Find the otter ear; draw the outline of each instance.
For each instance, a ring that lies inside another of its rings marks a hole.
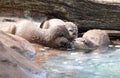
[[[49,28],[49,21],[43,21],[40,26],[40,28],[47,29]]]

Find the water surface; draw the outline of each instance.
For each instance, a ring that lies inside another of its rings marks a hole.
[[[86,50],[82,50],[72,51],[67,52],[53,56],[45,60],[45,61],[42,65],[42,66],[45,70],[47,74],[47,78],[120,78],[120,45],[119,45],[115,47],[111,47],[113,46],[106,48],[102,49],[98,49],[91,52]]]

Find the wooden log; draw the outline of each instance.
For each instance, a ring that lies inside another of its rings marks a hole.
[[[113,40],[120,39],[120,31],[114,30],[103,30],[107,33],[108,33],[109,36],[111,40]],[[79,37],[83,37],[82,36],[84,32],[83,33],[79,33]]]
[[[67,21],[71,21],[77,24],[79,29],[80,34],[81,33],[86,31],[90,29],[96,29],[113,30],[120,30],[120,6],[108,3],[102,4],[98,2],[95,2],[99,0],[95,0],[61,0],[28,0],[1,0],[0,3],[0,7],[1,11],[0,12],[0,16],[10,16],[25,17],[27,18],[32,17],[34,19],[41,19],[42,17],[53,18],[59,18]]]
[[[27,0],[23,1],[25,0],[20,1],[22,0],[17,1],[19,0],[1,0],[0,3],[0,8],[1,10],[0,15],[17,16],[24,16],[26,13],[31,16],[35,17],[39,17],[43,15],[44,15],[51,18],[53,17],[60,18],[65,20],[69,20],[77,23],[78,24],[82,23],[80,22],[81,20],[94,21],[98,20],[99,21],[103,21],[102,23],[106,22],[110,23],[108,22],[119,22],[120,18],[120,7],[118,6],[113,5],[101,4],[87,0],[67,0],[69,1],[65,0],[38,0],[40,1],[36,0],[30,0],[32,1]]]
[[[119,39],[120,39],[120,31],[112,30],[105,30],[109,35],[112,40]]]
[[[113,22],[109,22],[99,21],[90,21],[84,20],[79,22],[81,23],[78,25],[79,32],[84,32],[90,29],[97,29],[110,30],[118,30],[119,32],[120,28],[120,22],[115,22],[117,21]]]

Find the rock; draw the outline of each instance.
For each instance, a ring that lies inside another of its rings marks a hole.
[[[92,29],[94,30],[90,30],[84,33],[82,37],[79,37],[75,39],[72,43],[73,43],[72,46],[72,48],[77,49],[90,49],[91,50],[99,48],[108,46],[110,44],[110,40],[108,35],[105,31],[96,29]]]
[[[18,36],[6,33],[2,31],[0,31],[0,41],[6,46],[11,48],[15,50],[21,54],[29,58],[33,57],[35,54],[35,50],[31,44],[31,43],[24,39]]]
[[[114,5],[115,1],[117,3],[119,3],[119,0],[113,0],[109,1],[103,0],[80,0],[82,1],[74,0],[45,0],[47,1],[41,0],[34,0],[28,1],[30,0],[23,1],[13,0],[15,1],[7,0],[9,1],[3,0],[5,1],[1,0],[0,3],[1,6],[0,7],[1,10],[0,15],[3,16],[13,16],[22,17],[26,17],[26,15],[27,15],[36,19],[39,19],[43,17],[52,18],[57,18],[69,21],[75,22],[78,26],[79,29],[84,28],[87,32],[87,30],[95,28],[102,29],[113,29],[120,30],[120,26],[119,28],[120,22],[119,24],[120,18],[120,6],[110,5],[112,2]],[[107,4],[99,4],[104,2],[101,1],[107,2],[111,2]]]
[[[15,50],[8,47],[4,45],[5,44],[0,41],[0,78],[17,78],[15,77],[20,78],[45,78],[46,75],[45,72],[36,65],[35,65],[30,61],[20,54]]]
[[[119,0],[91,0],[89,1],[97,2],[103,4],[107,4],[111,5],[114,4],[112,5],[118,4],[119,6],[120,2]]]
[[[40,44],[32,43],[32,46],[35,48],[36,52],[47,52],[52,49],[52,48],[41,45]]]
[[[110,44],[110,40],[108,35],[105,31],[96,29],[92,29],[94,30],[90,30],[84,33],[82,37],[85,41],[85,43],[88,47],[92,48],[97,47],[108,46]]]

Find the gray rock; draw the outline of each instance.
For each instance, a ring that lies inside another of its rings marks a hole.
[[[9,34],[2,31],[0,31],[0,40],[3,44],[4,42],[4,45],[11,48],[15,50],[24,56],[26,56],[28,58],[34,57],[36,52],[35,51],[35,50],[31,44],[31,43],[24,39],[16,35]]]
[[[82,37],[85,41],[86,45],[92,48],[97,47],[108,46],[110,44],[110,40],[108,35],[105,31],[97,29],[92,29],[94,30],[90,30],[84,33]]]
[[[72,47],[76,49],[93,49],[97,48],[104,47],[108,46],[110,44],[110,40],[108,35],[105,31],[96,29],[92,29],[94,30],[90,30],[86,32],[85,32],[81,38],[76,38],[73,42],[73,43]]]
[[[16,50],[10,48],[4,45],[5,44],[0,41],[0,78],[43,78],[44,75],[44,78],[45,78],[45,73],[42,69],[38,68],[38,66],[33,64],[30,60],[27,59],[16,51]]]

